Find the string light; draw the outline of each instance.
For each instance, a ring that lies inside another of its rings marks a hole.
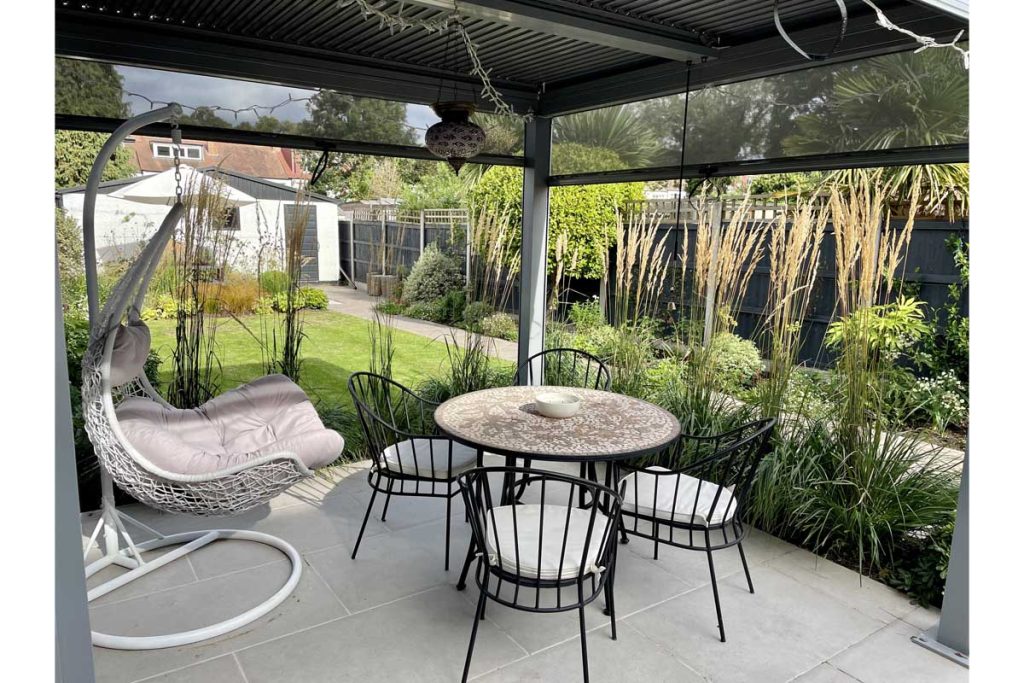
[[[517,114],[512,106],[505,101],[501,94],[491,83],[489,69],[485,69],[478,55],[478,49],[464,25],[464,18],[457,12],[457,3],[453,2],[456,11],[429,20],[411,19],[403,15],[405,3],[399,2],[397,12],[391,13],[378,8],[368,0],[338,0],[338,6],[342,8],[356,5],[365,19],[376,18],[381,29],[387,28],[392,35],[413,28],[417,28],[433,34],[446,32],[451,28],[461,37],[471,64],[469,74],[479,79],[481,83],[481,97],[491,102],[497,114],[517,117],[527,121],[533,118],[529,111],[523,115]]]
[[[201,109],[213,112],[225,112],[233,114],[236,123],[240,114],[250,112],[259,118],[261,110],[266,113],[262,115],[272,115],[276,110],[295,103],[305,103],[311,101],[315,95],[300,98],[296,98],[289,94],[287,99],[275,105],[261,105],[255,104],[240,108],[233,108],[220,105],[200,105],[196,106],[181,104],[182,110],[188,110],[194,113]],[[131,92],[125,92],[123,96],[137,98],[143,100],[149,104],[150,109],[170,104],[170,102],[154,99],[142,94]]]
[[[916,54],[930,48],[952,48],[961,54],[965,69],[969,69],[969,51],[956,45],[965,31],[960,30],[949,43],[941,43],[928,36],[921,36],[895,24],[870,0],[863,0],[866,4],[876,11],[876,24],[888,30],[896,31],[912,38],[922,46],[913,52]]]

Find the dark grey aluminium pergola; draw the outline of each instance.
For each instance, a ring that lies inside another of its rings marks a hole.
[[[649,168],[552,175],[552,119],[569,114],[680,93],[691,91],[911,50],[920,45],[903,33],[878,26],[875,10],[859,0],[514,0],[374,0],[378,8],[424,21],[457,9],[495,86],[516,111],[535,114],[525,125],[524,155],[483,154],[474,161],[524,167],[519,359],[543,349],[548,196],[552,186],[877,166],[968,161],[968,143],[877,149],[846,150],[783,158],[715,159]],[[477,78],[468,74],[465,61],[447,66],[444,35],[414,29],[390,33],[349,1],[323,0],[59,0],[56,4],[56,56],[314,89],[326,88],[353,95],[425,104],[436,101],[441,83],[456,83],[488,109]],[[423,147],[183,125],[182,134],[193,139],[426,159],[433,156]],[[968,0],[875,0],[891,22],[914,33],[945,41],[968,28]],[[957,525],[946,606],[956,613],[943,618],[939,640],[966,652],[966,523]],[[122,120],[58,112],[56,128],[112,132]],[[816,62],[803,57],[778,33],[773,12],[776,6],[792,41],[809,53],[830,53]],[[839,6],[848,12],[845,35],[833,51],[841,23]],[[965,466],[961,499],[961,523],[967,519]],[[141,132],[168,133],[165,123]],[[58,420],[58,437],[69,428]]]

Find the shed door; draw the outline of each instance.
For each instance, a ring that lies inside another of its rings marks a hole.
[[[295,220],[299,219],[306,213],[306,224],[303,232],[301,252],[302,260],[300,280],[304,282],[315,282],[319,281],[317,218],[315,206],[297,206],[293,204],[286,204],[284,208],[286,233],[289,237],[294,234],[293,228]]]

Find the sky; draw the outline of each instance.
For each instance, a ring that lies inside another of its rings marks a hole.
[[[254,105],[271,106],[293,99],[310,98],[316,91],[300,88],[133,67],[116,66],[124,81],[125,99],[135,114],[148,110],[151,105],[144,99],[127,95],[132,92],[162,102],[175,101],[190,107],[217,105],[234,109],[240,109]],[[421,143],[425,129],[439,119],[426,105],[406,104],[406,123],[414,129]],[[274,111],[273,115],[280,119],[295,122],[303,120],[307,116],[306,101],[288,103]],[[231,112],[218,112],[220,117],[231,123],[256,120],[253,112],[241,112],[236,120]],[[265,115],[267,110],[259,110]]]

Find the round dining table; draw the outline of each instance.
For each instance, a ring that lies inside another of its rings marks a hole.
[[[582,463],[596,479],[596,463],[606,463],[606,483],[615,482],[616,462],[662,451],[680,435],[680,426],[676,417],[663,408],[636,398],[601,390],[552,386],[514,386],[488,389],[467,393],[445,401],[435,410],[434,420],[439,429],[453,440],[476,450],[478,466],[482,465],[484,452],[506,457],[506,465],[513,465],[516,459]],[[581,399],[577,414],[567,418],[547,418],[537,410],[535,401],[538,394],[554,391],[570,393]],[[514,484],[507,477],[502,488],[502,504],[508,504],[513,496]],[[472,546],[457,587],[464,588]]]

